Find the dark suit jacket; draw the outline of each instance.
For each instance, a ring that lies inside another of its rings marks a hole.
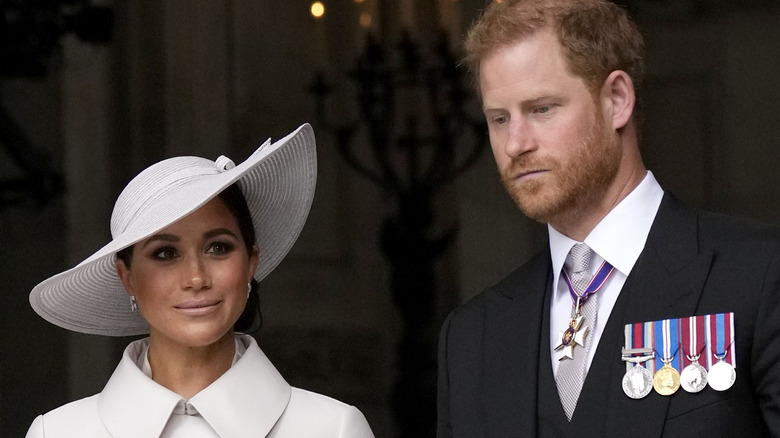
[[[740,220],[686,208],[665,195],[642,254],[626,282],[606,324],[570,425],[580,436],[685,437],[754,436],[780,435],[780,235],[777,231]],[[538,395],[540,367],[550,367],[548,333],[549,297],[552,279],[549,249],[542,251],[494,287],[489,288],[453,312],[443,324],[439,348],[438,437],[530,437],[539,435]],[[639,400],[630,399],[623,393],[621,383],[626,368],[619,355],[624,342],[623,328],[626,323],[735,311],[737,378],[733,387],[721,393],[708,387],[696,395],[681,390],[667,398],[654,392]]]

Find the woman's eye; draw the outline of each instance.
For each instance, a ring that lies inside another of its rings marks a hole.
[[[210,254],[222,255],[228,253],[233,250],[234,246],[232,244],[224,242],[215,242],[210,244],[206,252]]]
[[[159,260],[169,260],[174,258],[178,255],[175,249],[170,247],[164,247],[156,250],[152,253],[152,258]]]

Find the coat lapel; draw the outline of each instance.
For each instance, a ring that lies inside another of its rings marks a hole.
[[[102,422],[113,438],[156,437],[160,436],[174,408],[181,399],[179,395],[161,386],[146,376],[135,363],[140,356],[148,343],[148,338],[132,342],[126,349],[119,364],[103,390],[98,397],[98,411]]]
[[[486,309],[484,339],[482,404],[485,408],[485,424],[489,436],[534,436],[536,432],[536,413],[538,362],[543,314],[546,310],[544,306],[545,287],[549,288],[551,269],[549,251],[539,254],[508,278],[493,289],[494,299]]]
[[[284,379],[261,350],[254,339],[248,335],[241,335],[239,339],[247,348],[244,354],[229,370],[213,383],[189,400],[221,437],[247,438],[268,435],[285,412],[291,397],[291,387]]]
[[[670,398],[661,396],[653,392],[643,399],[633,401],[622,392],[622,380],[626,367],[620,358],[621,348],[624,344],[624,325],[630,323],[650,321],[694,315],[713,261],[712,252],[699,252],[697,215],[695,210],[683,206],[669,196],[665,195],[640,258],[627,279],[608,321],[583,389],[591,398],[587,415],[605,415],[605,425],[609,425],[609,434],[622,434],[637,436],[661,436]]]
[[[666,195],[648,237],[648,242],[634,270],[628,279],[621,296],[626,302],[624,317],[626,323],[648,321],[693,315],[696,309],[713,261],[713,252],[700,252],[698,242],[698,227],[696,211],[681,205]]]

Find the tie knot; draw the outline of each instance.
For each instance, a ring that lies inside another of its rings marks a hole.
[[[583,243],[577,243],[572,247],[564,264],[569,272],[572,274],[584,272],[589,274],[589,265],[593,250]]]

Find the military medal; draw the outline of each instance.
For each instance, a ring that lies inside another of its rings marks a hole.
[[[702,351],[705,346],[698,346],[706,338],[704,331],[703,317],[691,316],[692,317],[680,319],[681,347],[688,362],[680,375],[680,385],[686,392],[693,393],[698,393],[706,387],[707,383],[707,370],[698,363]],[[690,354],[686,353],[686,344],[687,350]]]
[[[736,379],[736,365],[734,340],[734,317],[733,313],[724,314],[708,315],[706,321],[708,326],[707,331],[709,338],[709,343],[712,356],[718,361],[710,365],[707,377],[709,386],[717,391],[724,391],[730,388],[734,383]],[[728,355],[729,361],[726,360]]]
[[[658,368],[653,377],[653,386],[657,393],[666,396],[674,394],[680,388],[680,375],[677,369],[679,366],[679,360],[677,356],[679,349],[678,327],[679,319],[668,319],[655,323],[655,344],[656,348],[661,347],[662,351],[656,359],[662,363],[662,367]]]
[[[639,364],[632,367],[624,376],[622,380],[622,387],[625,394],[633,399],[639,399],[648,395],[651,391],[653,387],[653,378],[649,370],[640,364]]]
[[[628,397],[636,399],[646,396],[651,385],[659,395],[671,396],[681,387],[688,393],[699,393],[707,386],[717,391],[725,391],[732,387],[736,379],[736,351],[734,329],[734,314],[732,312],[629,324],[625,325],[625,346],[622,350],[622,360],[626,362],[627,371],[622,380],[623,391]]]
[[[626,364],[626,372],[622,380],[622,389],[627,396],[633,399],[640,399],[648,395],[653,387],[653,375],[655,352],[654,345],[655,341],[653,328],[654,322],[627,324],[625,328],[625,346],[621,352],[621,358]]]
[[[678,371],[670,365],[671,359],[662,359],[664,363],[663,367],[658,370],[653,377],[653,388],[661,395],[666,396],[674,394],[680,388],[680,375]]]
[[[717,391],[724,391],[730,388],[734,383],[736,379],[736,372],[733,366],[723,360],[725,356],[717,357],[718,362],[712,365],[708,373],[708,383],[710,387]]]
[[[622,379],[622,387],[625,394],[633,399],[639,399],[648,395],[651,391],[653,387],[653,377],[651,372],[641,364],[644,362],[653,359],[655,355],[652,348],[625,349],[625,347],[622,352],[622,360],[632,364]]]
[[[680,375],[680,385],[686,392],[693,393],[698,393],[706,387],[708,380],[708,374],[706,369],[698,363],[699,355],[694,356],[687,356],[691,363],[685,367]]]
[[[587,298],[591,295],[599,291],[614,270],[613,266],[604,261],[596,274],[591,280],[584,292],[580,293],[576,290],[565,270],[562,271],[564,280],[568,288],[573,301],[573,314],[568,326],[564,331],[560,331],[561,337],[561,343],[555,347],[555,351],[563,349],[563,353],[559,360],[560,361],[574,358],[574,348],[578,345],[585,348],[586,337],[588,332],[589,326],[583,326],[584,317],[582,314],[582,306]]]

